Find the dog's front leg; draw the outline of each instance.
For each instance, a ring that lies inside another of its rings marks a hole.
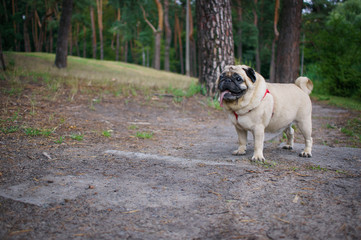
[[[262,126],[256,126],[254,130],[252,131],[254,139],[254,154],[252,158],[252,161],[260,161],[264,162],[265,160],[265,159],[263,155],[264,137],[264,127]]]
[[[238,137],[239,144],[239,148],[231,153],[234,155],[242,155],[246,154],[247,135],[247,131],[243,129],[239,128],[236,126],[235,126]]]

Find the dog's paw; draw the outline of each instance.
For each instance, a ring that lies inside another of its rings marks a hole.
[[[291,150],[294,148],[290,145],[284,145],[282,148],[284,149]]]
[[[312,156],[311,152],[306,152],[304,151],[300,153],[299,156],[302,157],[308,157],[308,158],[312,157]]]
[[[259,162],[265,162],[265,159],[263,155],[255,155],[252,157],[252,161]]]
[[[239,147],[238,149],[232,152],[232,155],[237,155],[235,156],[240,155],[245,155],[246,153],[246,149],[243,147]]]

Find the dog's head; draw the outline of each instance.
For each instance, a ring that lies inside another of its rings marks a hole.
[[[220,76],[217,81],[217,85],[220,95],[220,102],[222,106],[223,100],[227,102],[231,102],[237,100],[246,94],[248,89],[256,82],[256,74],[254,70],[250,67],[243,65],[239,65],[235,66],[231,65],[227,65],[224,70]]]

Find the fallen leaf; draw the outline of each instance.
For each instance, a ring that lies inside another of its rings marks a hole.
[[[241,220],[239,221],[241,222],[245,222],[243,223],[248,222],[256,222],[256,220],[252,219],[248,220],[245,219]]]
[[[299,199],[299,197],[297,193],[292,202],[295,203],[297,203]]]
[[[25,230],[21,230],[10,232],[9,235],[11,236],[23,233],[25,233],[33,231],[33,229],[23,229]]]
[[[286,220],[279,218],[275,216],[274,217],[275,219],[285,223],[290,224],[290,222]]]
[[[121,213],[127,214],[139,212],[141,210],[131,210],[133,211],[123,212]]]

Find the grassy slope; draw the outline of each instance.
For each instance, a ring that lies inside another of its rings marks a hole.
[[[186,89],[190,86],[192,82],[197,82],[197,78],[192,78],[182,75],[148,68],[137,65],[120,62],[110,61],[103,61],[91,59],[87,59],[71,56],[68,57],[68,67],[65,69],[57,69],[54,65],[55,55],[46,53],[26,53],[6,52],[5,55],[6,61],[10,67],[13,65],[25,72],[36,73],[47,73],[53,78],[73,79],[79,81],[83,80],[96,85],[108,82],[112,82],[140,87],[164,89],[169,87],[181,89]]]

